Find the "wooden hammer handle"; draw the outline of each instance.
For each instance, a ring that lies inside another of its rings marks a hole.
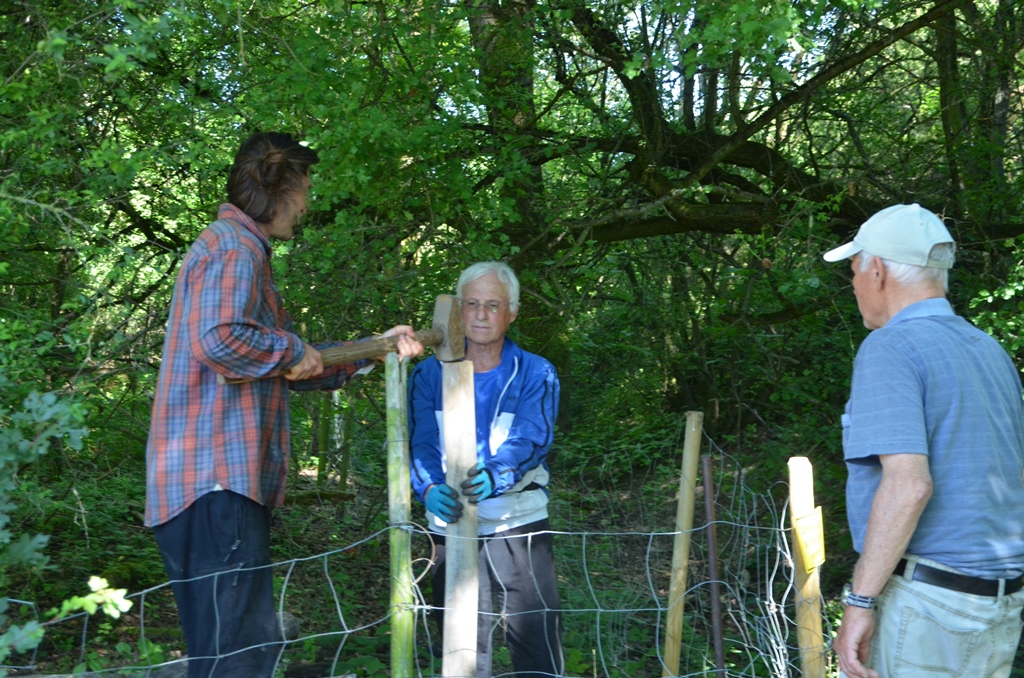
[[[323,365],[327,367],[382,356],[397,350],[399,335],[385,337],[377,337],[363,341],[354,342],[347,345],[327,348],[320,350]],[[444,339],[444,330],[436,328],[414,332],[416,340],[425,346],[436,346],[442,343]],[[251,379],[228,379],[218,375],[218,384],[236,384],[254,381]],[[268,375],[263,378],[282,376],[284,372]]]
[[[387,337],[379,337],[342,346],[322,349],[320,353],[325,367],[366,359],[378,357],[397,350],[399,335]],[[415,332],[415,339],[425,346],[435,346],[441,343],[444,338],[442,329],[431,329]]]

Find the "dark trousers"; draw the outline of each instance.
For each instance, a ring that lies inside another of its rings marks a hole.
[[[272,678],[279,651],[282,647],[275,613],[269,545],[270,509],[238,494],[228,491],[216,491],[204,495],[175,518],[153,529],[170,579],[187,645],[189,678]],[[268,644],[264,647],[241,651],[246,648]]]
[[[502,622],[506,625],[505,633],[516,677],[537,678],[563,675],[560,605],[555,578],[551,533],[536,534],[550,529],[549,520],[544,520],[480,539],[479,546],[480,579],[477,651],[477,678],[491,677],[492,636]],[[436,559],[432,569],[432,584],[435,618],[442,633],[445,592],[445,538],[431,533],[436,549]],[[498,599],[498,614],[493,614],[492,595]]]

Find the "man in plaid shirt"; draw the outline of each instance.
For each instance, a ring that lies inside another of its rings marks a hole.
[[[306,210],[310,166],[318,161],[316,153],[285,134],[259,133],[242,143],[228,179],[229,202],[220,206],[218,219],[201,233],[183,260],[174,288],[147,449],[147,525],[153,527],[172,584],[188,648],[190,677],[271,678],[281,646],[275,611],[269,544],[270,507],[282,505],[289,454],[289,390],[327,390],[342,387],[366,362],[324,368],[319,351],[296,336],[272,277],[270,239],[291,240],[297,220]],[[410,326],[396,326],[384,335],[399,335],[398,353],[405,358],[423,354]],[[252,380],[243,383],[218,385],[217,377]]]

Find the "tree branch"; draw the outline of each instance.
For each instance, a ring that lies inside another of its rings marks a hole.
[[[714,167],[738,149],[754,135],[765,128],[783,112],[832,80],[866,61],[888,47],[953,10],[963,0],[940,0],[933,9],[898,28],[886,36],[873,42],[855,54],[849,55],[823,68],[820,72],[805,83],[783,96],[756,119],[747,126],[739,130],[710,154],[687,180],[689,185],[694,186]]]

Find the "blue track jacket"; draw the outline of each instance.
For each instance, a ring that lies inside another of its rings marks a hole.
[[[490,440],[478,440],[478,461],[483,461],[495,482],[495,494],[479,503],[479,535],[495,534],[546,518],[548,498],[546,487],[550,477],[546,456],[552,442],[559,397],[559,383],[554,367],[543,357],[524,351],[506,337],[503,345],[501,363],[493,369],[498,372],[497,382],[503,389],[490,425]],[[412,484],[416,496],[423,502],[424,493],[431,484],[445,484],[445,456],[441,432],[443,424],[441,364],[434,356],[417,364],[410,380],[409,396]],[[433,531],[444,532],[446,523],[428,511],[429,526]]]

